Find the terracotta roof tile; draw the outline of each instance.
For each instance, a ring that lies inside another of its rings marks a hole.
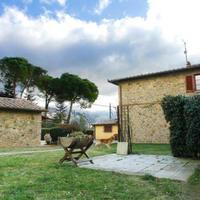
[[[45,110],[40,107],[36,105],[30,101],[23,99],[15,98],[17,99],[12,98],[0,97],[0,110],[5,110],[9,109],[10,110],[15,110],[28,111],[41,112]]]
[[[117,124],[117,120],[106,120],[108,121],[103,121],[94,123],[91,125],[102,125],[113,124]]]

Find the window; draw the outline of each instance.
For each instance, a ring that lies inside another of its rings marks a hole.
[[[186,91],[187,93],[194,92],[194,89],[193,84],[194,86],[193,81],[193,75],[190,75],[186,76]]]
[[[195,89],[198,91],[200,91],[200,74],[196,75],[195,76]]]
[[[199,91],[200,93],[200,74],[195,74],[197,75],[190,75],[186,76],[186,92],[189,93],[196,91]]]
[[[108,124],[106,125],[104,125],[104,132],[112,132],[112,125]]]

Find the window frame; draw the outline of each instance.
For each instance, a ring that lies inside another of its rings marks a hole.
[[[112,133],[112,127],[113,129],[112,124],[104,124],[104,132],[107,133]]]
[[[200,87],[198,90],[197,87],[196,76],[200,76],[200,73],[196,74],[193,75],[194,79],[193,78],[194,84],[194,91],[196,92],[200,92]]]

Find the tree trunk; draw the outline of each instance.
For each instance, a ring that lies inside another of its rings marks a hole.
[[[50,103],[50,101],[48,101],[48,97],[46,97],[46,99],[45,99],[45,118],[47,118],[47,112],[48,112],[49,103]],[[46,120],[46,119],[45,120]]]
[[[73,101],[71,101],[70,104],[70,106],[67,118],[67,124],[69,124],[71,116],[72,109],[73,105]]]
[[[30,81],[27,81],[24,85],[24,86],[21,92],[20,97],[22,98],[25,90],[28,86]]]
[[[45,111],[46,109],[45,113],[45,117],[47,117],[47,113],[48,111],[49,105],[53,97],[54,96],[48,96],[46,93],[45,98]]]
[[[13,95],[15,99],[16,97],[16,81],[14,79],[13,86]]]
[[[48,98],[46,98],[45,101],[45,109],[48,110],[49,104]]]

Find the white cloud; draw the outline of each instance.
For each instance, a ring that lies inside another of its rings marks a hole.
[[[65,6],[66,5],[66,1],[68,0],[57,0],[57,1],[60,5]]]
[[[99,15],[110,5],[111,1],[112,0],[99,0],[98,4],[95,9],[94,11],[96,15],[97,14]]]
[[[65,6],[67,1],[68,0],[40,0],[41,3],[50,4],[54,3],[55,2],[59,3],[61,6]]]
[[[56,13],[57,17],[53,19],[46,15],[42,15],[36,18],[30,17],[23,12],[14,8],[6,8],[0,18],[0,57],[7,56],[22,56],[26,57],[33,63],[41,66],[49,70],[50,74],[56,76],[64,72],[75,73],[90,79],[96,83],[100,90],[101,97],[100,101],[105,104],[109,99],[104,96],[113,96],[117,94],[117,88],[106,81],[109,79],[130,76],[134,74],[164,70],[170,68],[185,66],[184,51],[182,39],[186,40],[188,48],[188,57],[192,64],[200,62],[200,50],[199,46],[200,42],[200,29],[199,25],[200,13],[198,11],[200,7],[200,2],[196,0],[150,0],[148,12],[146,18],[138,17],[128,17],[117,20],[103,20],[99,23],[83,21],[62,12]]]

